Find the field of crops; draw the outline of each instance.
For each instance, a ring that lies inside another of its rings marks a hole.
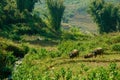
[[[120,39],[120,34],[118,33],[113,33],[109,34],[105,34],[103,35],[93,36],[81,35],[80,39],[78,40],[66,40],[58,41],[58,43],[51,47],[46,47],[42,46],[42,48],[39,46],[35,48],[30,50],[30,51],[25,57],[22,62],[22,64],[17,67],[15,71],[13,71],[13,79],[16,80],[58,80],[119,80],[120,78],[120,70],[119,72],[120,64],[120,58],[119,60],[120,52],[120,43],[119,45]],[[104,50],[104,54],[101,56],[93,57],[85,59],[83,56],[87,54],[97,47],[102,47]],[[78,49],[80,52],[78,57],[71,59],[69,57],[69,53],[74,49]],[[32,47],[33,46],[36,44],[31,43]]]
[[[0,80],[120,80],[120,29],[119,20],[120,22],[119,7],[119,3],[116,7],[116,2],[119,2],[119,0],[105,0],[106,2],[101,4],[102,0],[94,1],[90,8],[90,2],[93,0],[64,0],[64,3],[60,1],[56,0],[2,0],[0,3],[0,61]],[[94,14],[90,16],[87,12],[89,7]],[[98,28],[95,22],[96,22],[99,26]],[[95,18],[95,20],[92,20],[92,17]],[[64,11],[65,8],[65,13]]]

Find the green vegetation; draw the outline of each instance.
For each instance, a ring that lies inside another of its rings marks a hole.
[[[25,10],[26,8],[29,12],[33,12],[32,11],[34,8],[35,3],[39,1],[37,0],[17,0],[17,7],[20,11],[21,12]]]
[[[115,80],[120,78],[119,76],[120,74],[118,67],[120,66],[118,62],[110,64],[112,62],[119,60],[119,50],[116,50],[116,48],[119,49],[119,47],[114,48],[115,44],[119,44],[119,40],[120,33],[110,33],[112,34],[107,34],[96,36],[80,36],[80,39],[76,40],[64,40],[62,41],[51,50],[50,50],[46,48],[41,48],[33,50],[31,50],[29,54],[26,55],[24,59],[22,64],[19,66],[18,66],[17,70],[13,72],[13,79],[19,79],[23,80],[26,79],[30,79],[53,80],[64,80],[62,79],[69,80],[75,80],[73,79],[81,80],[85,80],[90,79],[90,80],[94,79],[94,80],[98,79],[103,80],[103,78],[106,80]],[[96,57],[98,58],[93,58],[85,59],[82,57],[86,54],[89,54],[92,50],[96,48],[97,47],[101,47],[105,50],[104,51],[103,57],[99,56]],[[80,56],[74,59],[69,59],[69,58],[68,54],[74,49],[76,49],[80,50]],[[108,41],[113,41],[111,42]],[[117,63],[117,67],[116,65]],[[104,64],[106,65],[103,65]]]
[[[66,8],[65,11],[62,21],[62,22],[67,24],[69,26],[67,27],[75,26],[79,27],[83,30],[81,31],[89,31],[93,33],[93,32],[95,33],[100,32],[96,30],[99,28],[97,28],[95,23],[93,21],[91,17],[87,12],[87,11],[92,0],[64,0],[64,4]],[[47,10],[45,9],[47,9],[45,4],[45,0],[41,0],[42,4],[39,4],[39,3],[35,5],[35,11],[40,12],[40,16],[42,16],[42,14],[46,13]],[[115,5],[120,2],[118,1],[120,0],[105,0],[105,2],[110,2],[111,4],[114,3]],[[66,27],[64,24],[61,26]]]
[[[120,51],[120,43],[116,43],[118,44],[114,44],[112,47],[113,50],[116,51]]]
[[[0,62],[1,60],[0,65],[0,79],[4,79],[5,77],[9,77],[7,76],[13,74],[11,73],[13,69],[13,63],[15,62],[15,58],[12,54],[11,52],[4,52],[4,51],[0,49]]]
[[[14,44],[12,41],[1,38],[0,39],[0,79],[5,79],[3,78],[9,77],[7,76],[12,74],[12,73],[15,61],[19,59],[17,58],[25,57],[23,56],[29,52],[29,46],[28,48],[25,44],[19,45],[21,44]]]
[[[109,69],[101,67],[96,68],[93,70],[90,69],[86,66],[81,64],[80,68],[82,69],[78,70],[78,73],[74,74],[72,70],[69,68],[66,70],[63,68],[61,68],[58,72],[60,73],[57,73],[53,70],[50,71],[52,72],[46,72],[44,76],[42,75],[44,74],[39,74],[39,75],[38,77],[34,76],[37,74],[33,73],[33,75],[29,76],[31,75],[26,76],[26,78],[23,78],[21,75],[17,76],[16,74],[14,79],[24,79],[22,80],[27,79],[34,79],[49,80],[64,80],[62,79],[67,80],[88,80],[86,79],[93,80],[97,80],[95,79],[104,80],[115,80],[120,79],[120,74],[119,70],[118,70],[116,65],[115,63],[111,63],[108,68]],[[33,69],[35,69],[34,67]]]
[[[79,21],[79,18],[82,18],[83,22],[85,21],[89,25],[93,24],[87,20],[87,19],[91,20],[85,11],[88,7],[90,0],[65,0],[65,4],[63,0],[45,0],[46,7],[42,7],[40,8],[46,10],[46,12],[36,11],[36,6],[34,10],[34,6],[38,5],[38,0],[0,0],[0,80],[8,79],[8,77],[14,80],[115,80],[120,79],[120,69],[119,71],[120,63],[120,58],[119,60],[120,52],[120,32],[116,32],[117,31],[119,31],[119,6],[114,4],[115,0],[113,3],[104,2],[94,1],[92,2],[96,4],[89,8],[94,11],[92,13],[100,13],[93,16],[97,16],[94,21],[96,21],[98,17],[98,23],[101,19],[104,24],[100,28],[101,32],[108,32],[101,34],[93,34],[89,32],[83,32],[83,28],[80,28],[75,26],[67,28],[61,26],[64,22],[68,23],[67,19],[69,19],[73,25],[72,20]],[[103,48],[104,52],[103,54],[96,57],[84,58],[84,56],[91,53],[95,49],[99,47]],[[79,55],[75,58],[69,58],[69,53],[74,49],[79,50]],[[100,8],[101,9],[96,9],[96,6]],[[82,13],[82,16],[77,16]],[[108,34],[109,30],[109,32],[116,31]],[[40,3],[39,6],[43,6]],[[63,14],[65,10],[65,16]],[[110,21],[110,24],[106,23]],[[42,4],[42,2],[44,1],[40,0]],[[80,23],[81,27],[83,25]],[[75,12],[72,10],[75,9]],[[100,23],[97,24],[101,25]],[[65,9],[66,6],[66,11]],[[63,17],[63,21],[62,20]]]
[[[53,0],[46,0],[47,7],[49,11],[48,17],[47,15],[48,20],[49,24],[48,22],[49,26],[51,26],[51,30],[58,36],[60,34],[61,30],[61,22],[65,8],[64,3],[63,5],[63,0],[57,0],[59,1]]]
[[[94,0],[91,4],[89,11],[89,12],[92,16],[95,22],[98,24],[99,30],[100,33],[107,32],[107,33],[110,32],[119,31],[119,30],[120,24],[119,26],[120,22],[120,19],[119,8],[118,4],[117,7],[115,3],[115,5],[112,3],[105,2],[104,0],[97,0],[99,1]]]

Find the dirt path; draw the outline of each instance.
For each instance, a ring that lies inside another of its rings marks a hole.
[[[110,59],[106,58],[88,58],[90,59],[78,58],[73,59],[65,58],[55,58],[57,59],[48,60],[50,61],[46,62],[47,63],[51,62],[50,66],[46,69],[50,69],[54,67],[62,66],[69,65],[74,65],[72,64],[78,65],[82,63],[83,63],[88,66],[94,66],[92,67],[100,66],[104,66],[102,67],[107,66],[112,62],[115,62],[119,68],[120,66],[120,59],[118,58],[114,58]]]

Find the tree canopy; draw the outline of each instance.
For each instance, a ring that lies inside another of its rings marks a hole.
[[[119,26],[120,20],[120,15],[119,14],[120,10],[118,5],[115,5],[112,3],[105,2],[104,0],[93,0],[89,8],[89,12],[93,18],[94,21],[98,24],[99,30],[100,33],[107,32],[107,33],[110,32],[119,31],[119,30],[120,24]]]

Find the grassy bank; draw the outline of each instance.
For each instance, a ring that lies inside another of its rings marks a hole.
[[[16,71],[13,71],[13,79],[17,80],[18,79],[25,80],[23,79],[29,80],[27,79],[44,80],[64,80],[62,79],[69,80],[74,80],[72,79],[79,80],[94,80],[98,79],[103,80],[104,77],[104,80],[115,80],[119,79],[120,71],[119,73],[120,62],[119,58],[120,54],[120,44],[119,46],[120,39],[119,37],[120,33],[109,33],[111,34],[107,34],[95,36],[81,36],[80,39],[76,40],[65,40],[59,41],[56,45],[49,47],[43,47],[41,48],[42,45],[39,44],[39,47],[35,47],[35,44],[29,44],[34,46],[34,48],[27,54],[23,60],[23,63],[19,66],[18,67]],[[97,56],[95,59],[94,57],[92,58],[85,59],[82,57],[86,54],[89,54],[92,50],[96,48],[97,47],[102,47],[104,50],[104,54],[101,56]],[[80,53],[79,57],[72,59],[70,59],[68,55],[72,49],[77,49],[81,52]]]

